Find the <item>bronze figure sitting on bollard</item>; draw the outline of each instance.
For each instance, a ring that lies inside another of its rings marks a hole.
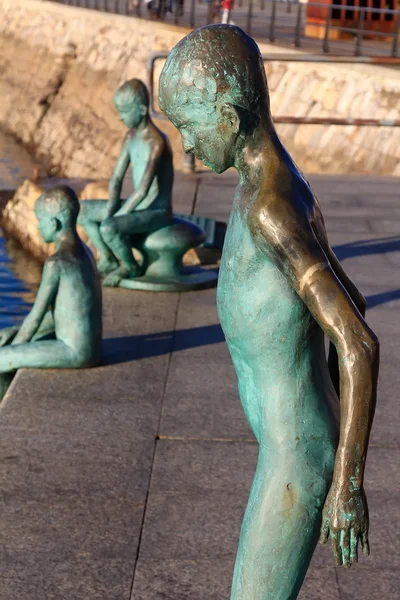
[[[345,273],[329,245],[320,206],[310,186],[278,138],[271,118],[267,83],[262,58],[256,43],[238,27],[214,24],[189,33],[170,53],[160,78],[160,106],[181,133],[185,150],[192,152],[219,174],[234,166],[240,175],[224,244],[217,294],[218,312],[238,378],[239,392],[245,413],[259,444],[259,458],[241,531],[231,595],[232,600],[292,600],[297,597],[319,537],[323,544],[330,538],[337,563],[347,567],[356,562],[359,540],[366,555],[369,551],[367,503],[363,485],[367,448],[375,407],[379,357],[378,340],[364,320],[366,302]],[[324,333],[336,348],[327,364],[324,345]],[[340,434],[335,417],[339,404],[336,390],[340,389]]]
[[[1,398],[11,378],[6,375],[20,368],[79,368],[97,366],[101,359],[102,321],[102,298],[100,281],[92,253],[77,235],[76,222],[79,210],[79,202],[73,190],[65,187],[58,187],[45,192],[36,202],[35,207],[39,230],[45,243],[55,242],[56,250],[47,260],[44,266],[41,282],[34,305],[20,327],[11,327],[0,331],[0,350]]]
[[[108,200],[89,200],[81,202],[81,212],[78,221],[100,253],[98,268],[104,277],[103,285],[157,291],[178,291],[198,289],[215,285],[216,273],[203,269],[183,269],[182,258],[187,251],[202,244],[205,238],[203,230],[194,223],[172,216],[173,161],[171,149],[167,138],[154,124],[149,114],[149,98],[146,86],[140,80],[134,79],[122,85],[115,94],[114,102],[122,121],[130,129],[125,137],[110,183]],[[123,180],[131,163],[134,191],[126,201],[120,200]],[[133,255],[132,246],[142,254],[142,264],[137,263]]]

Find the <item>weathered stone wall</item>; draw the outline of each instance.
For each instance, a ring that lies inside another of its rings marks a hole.
[[[126,17],[33,0],[0,0],[0,126],[28,145],[54,169],[50,173],[62,173],[70,177],[109,177],[126,128],[120,122],[113,106],[113,94],[121,83],[132,77],[145,78],[148,55],[155,50],[170,50],[184,34],[181,29]],[[173,135],[178,151],[182,146],[171,124],[162,122],[162,128]]]
[[[118,120],[112,101],[113,93],[122,82],[131,77],[145,78],[147,55],[156,50],[168,50],[187,32],[182,28],[35,0],[0,0],[0,126],[31,146],[39,157],[45,158],[53,172],[75,177],[108,178],[118,153],[124,128]],[[273,114],[399,118],[400,94],[400,72],[394,68],[366,65],[326,65],[271,63],[267,66]],[[400,129],[354,127],[285,125],[278,128],[281,137],[301,168],[308,172],[369,172],[400,175]],[[159,125],[170,136],[176,155],[175,165],[180,168],[182,161],[180,137],[168,122],[161,121]],[[276,46],[260,44],[262,52],[276,52],[282,49]]]
[[[400,69],[360,64],[355,65],[313,64],[309,63],[297,64],[270,63],[266,68],[271,96],[272,114],[283,115],[325,117],[395,119],[400,119]],[[304,171],[330,173],[372,173],[400,176],[400,128],[341,126],[281,125],[277,129],[287,148]]]

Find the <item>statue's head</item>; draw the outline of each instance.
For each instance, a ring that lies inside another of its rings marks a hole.
[[[44,192],[37,200],[35,204],[35,212],[38,222],[38,227],[42,237],[45,242],[53,242],[62,231],[75,229],[80,206],[79,201],[75,193],[71,188],[64,186],[59,186]]]
[[[144,83],[138,79],[133,79],[124,83],[117,91],[114,96],[114,104],[119,113],[121,121],[129,128],[137,128],[148,113],[149,107],[149,96],[148,91]]]
[[[239,145],[251,135],[262,119],[269,118],[269,100],[267,84],[262,58],[258,47],[252,39],[238,27],[227,25],[211,25],[193,31],[180,41],[170,53],[160,76],[159,103],[161,108],[181,133],[185,151],[193,151],[195,155],[216,172],[222,172],[234,164],[235,155]]]

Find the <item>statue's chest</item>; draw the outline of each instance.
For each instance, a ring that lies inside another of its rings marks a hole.
[[[290,283],[278,268],[268,252],[262,251],[255,245],[247,223],[239,211],[232,211],[226,235],[220,268],[217,295],[217,305],[221,324],[227,337],[241,338],[252,337],[268,323],[268,328],[270,333],[283,322],[289,319],[293,309],[293,303],[298,303],[298,298]]]
[[[148,164],[150,156],[151,149],[148,143],[145,143],[144,141],[134,138],[136,139],[131,140],[129,149],[130,151],[130,156],[132,167],[132,172],[133,180],[135,187],[139,185],[143,177],[144,172]]]

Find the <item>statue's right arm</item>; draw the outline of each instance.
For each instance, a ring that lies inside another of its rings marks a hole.
[[[129,131],[125,138],[122,147],[109,183],[109,198],[107,208],[106,219],[112,216],[119,210],[121,203],[121,194],[122,186],[125,175],[130,163],[129,144]]]
[[[23,322],[17,334],[13,340],[11,345],[25,343],[30,341],[37,332],[43,321],[48,309],[53,303],[57,293],[59,281],[59,268],[56,260],[50,258],[46,262],[43,270],[42,279],[34,304],[29,314]]]
[[[325,239],[323,248],[325,253],[334,272],[356,306],[363,318],[365,318],[367,304],[365,299],[345,272],[339,260],[330,246],[327,239]],[[340,391],[339,368],[337,351],[333,343],[331,341],[329,345],[328,365],[332,381],[338,396],[340,397]]]
[[[321,541],[325,542],[330,536],[337,562],[347,567],[357,560],[357,547],[360,539],[365,553],[369,553],[368,538],[368,511],[363,487],[365,463],[370,432],[375,409],[379,358],[379,344],[377,338],[368,326],[332,267],[311,226],[306,213],[301,213],[291,202],[279,197],[272,197],[270,202],[257,204],[254,213],[249,218],[255,241],[266,252],[272,254],[283,275],[291,281],[293,287],[336,348],[339,358],[340,398],[340,437],[336,457],[332,484],[324,506]]]
[[[345,271],[336,255],[329,245],[324,250],[333,269],[336,275],[346,290],[362,316],[365,317],[367,304],[365,299],[354,283],[351,280]]]

